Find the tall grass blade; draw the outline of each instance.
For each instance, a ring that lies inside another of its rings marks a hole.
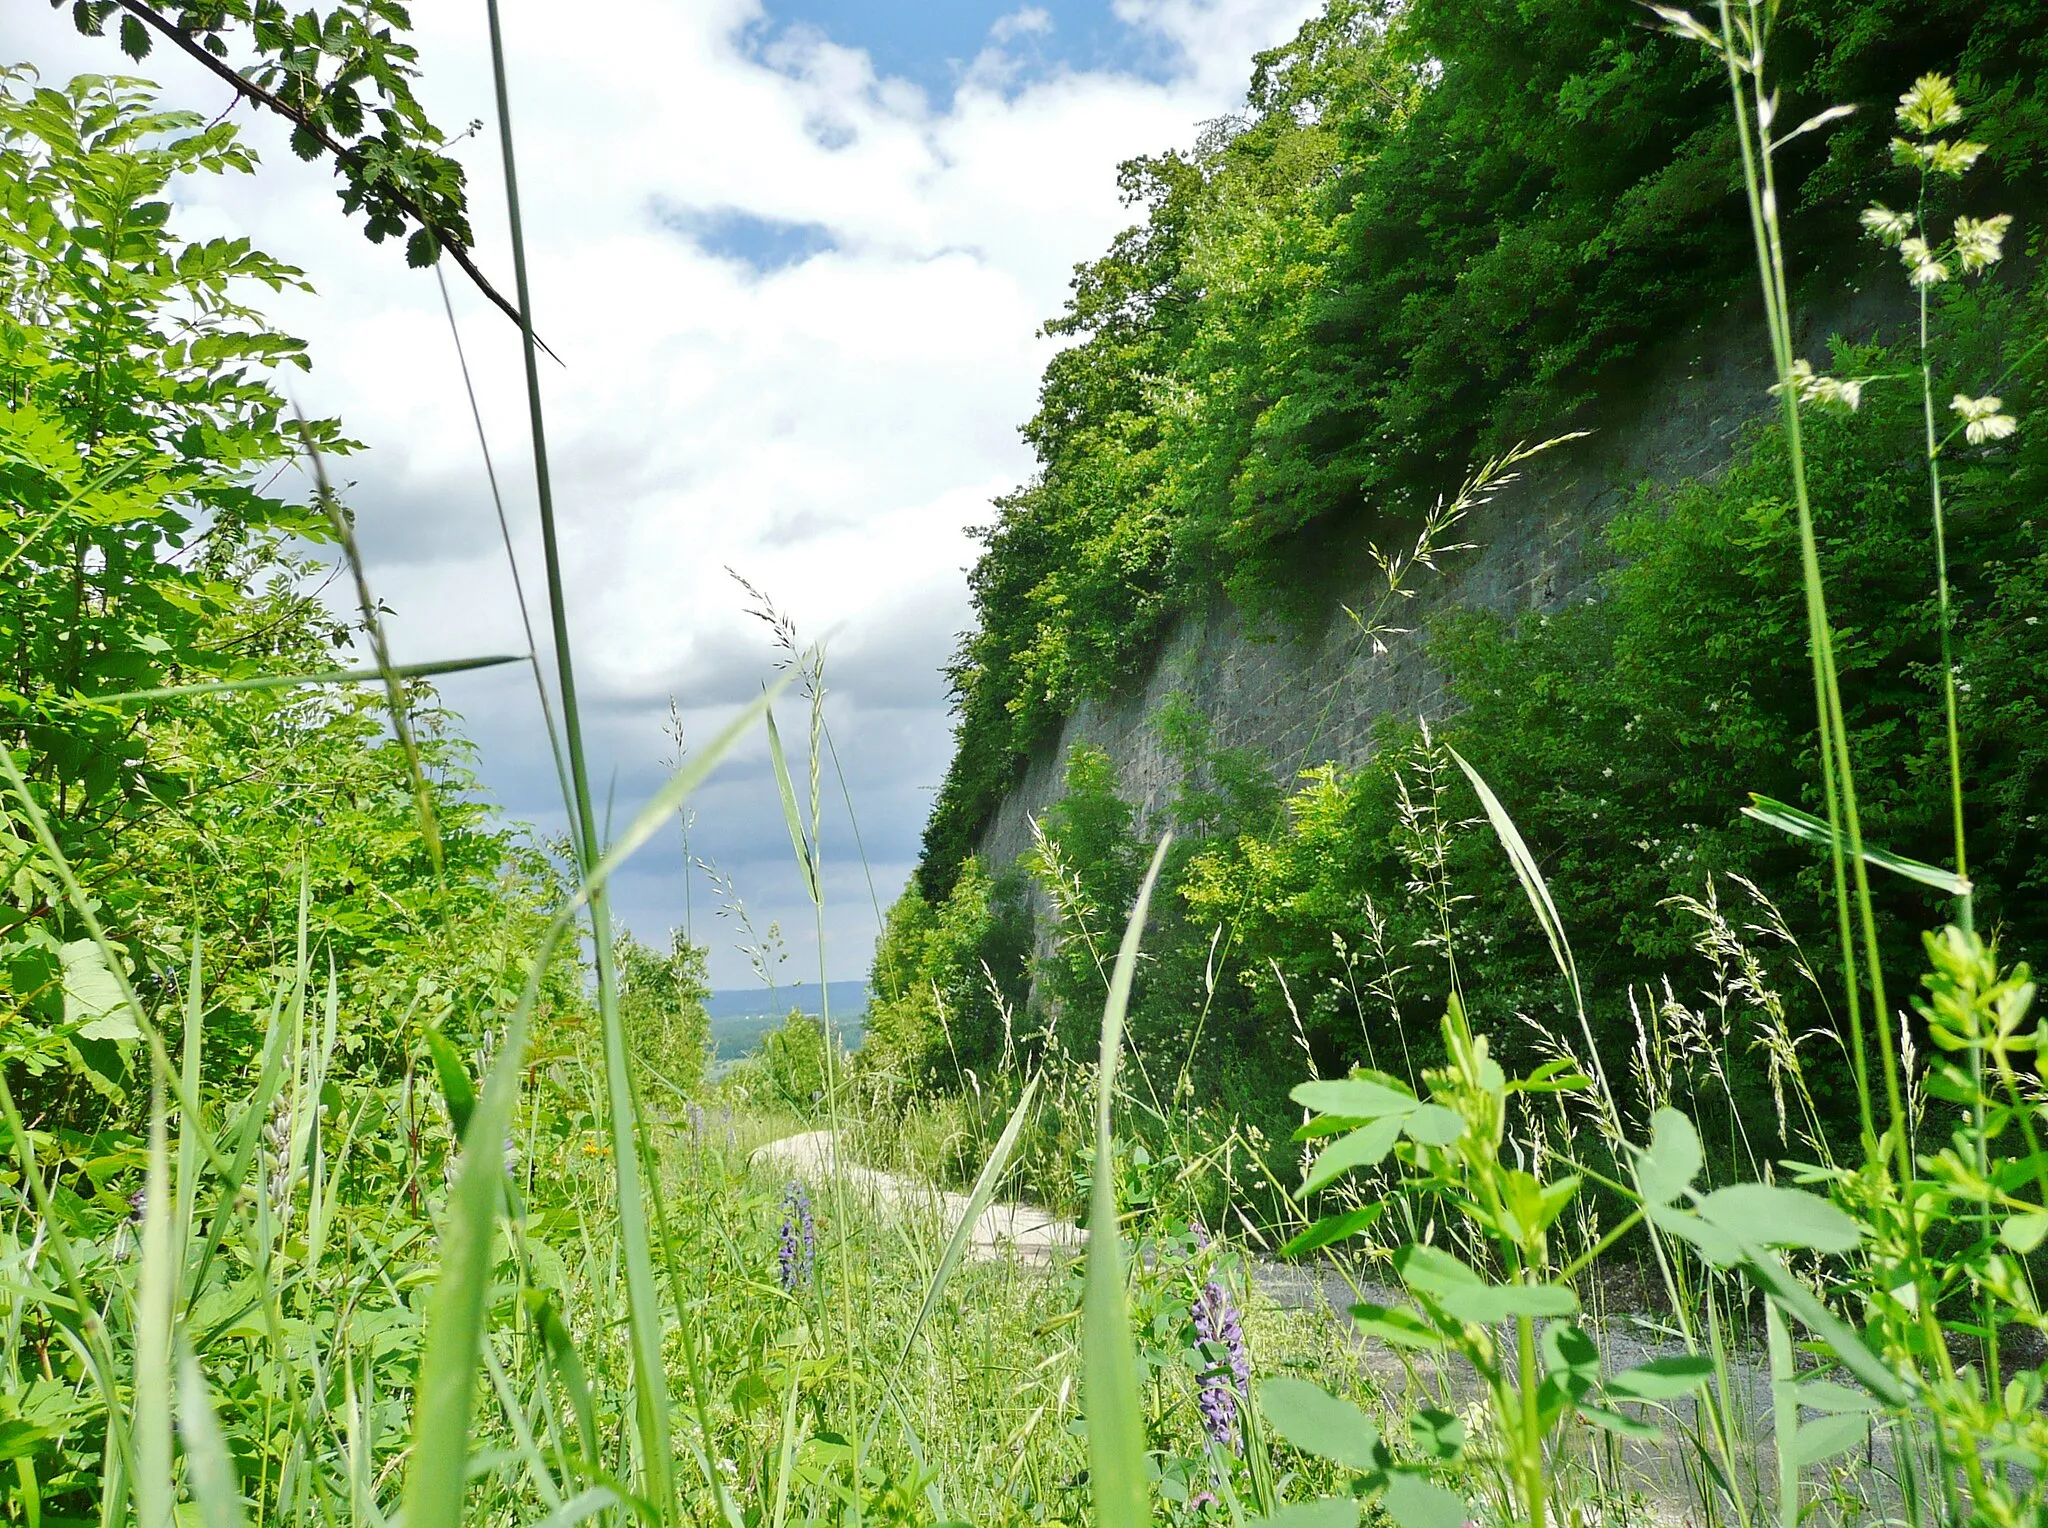
[[[369,638],[376,668],[385,688],[388,712],[395,737],[405,757],[420,827],[437,874],[444,869],[444,852],[438,824],[402,681],[396,674],[378,604],[371,591],[351,522],[331,488],[322,457],[303,416],[299,421],[300,436],[314,474],[319,502],[336,534],[353,577],[364,631]]]
[[[744,706],[693,758],[689,758],[646,803],[596,860],[575,900],[575,907],[587,905],[617,870],[641,848],[663,830],[668,820],[705,780],[742,736],[767,714],[769,707],[790,681],[786,677],[773,683],[760,697]]]
[[[176,1216],[171,1188],[165,1095],[160,1079],[153,1090],[134,1327],[132,1424],[135,1456],[133,1490],[138,1528],[173,1528],[175,1513],[172,1442],[171,1341],[177,1275],[172,1237]]]
[[[571,1334],[545,1292],[531,1291],[528,1297],[533,1318],[550,1365],[568,1397],[577,1432],[578,1445],[585,1463],[594,1467],[601,1458],[596,1418],[587,1373]]]
[[[766,714],[766,727],[773,768],[784,814],[794,853],[803,876],[807,894],[814,904],[820,901],[821,895],[813,852],[803,820],[772,710]]]
[[[1562,922],[1534,856],[1506,810],[1482,776],[1456,749],[1446,745],[1446,750],[1474,788],[1492,826],[1509,857],[1512,866],[1552,950],[1555,961],[1570,984],[1576,1002],[1583,1012],[1583,1000],[1576,966]]]
[[[229,693],[251,692],[308,686],[326,686],[383,681],[389,678],[410,679],[477,670],[527,661],[516,655],[490,656],[393,665],[388,672],[380,669],[326,670],[294,674],[257,676],[243,679],[172,686],[81,697],[92,704],[119,704]]]
[[[217,1417],[205,1379],[193,1354],[180,1342],[178,1372],[178,1426],[186,1460],[187,1486],[203,1528],[244,1528],[245,1520],[235,1467]]]
[[[594,1486],[563,1503],[536,1524],[534,1528],[571,1528],[620,1503],[617,1493],[605,1486]]]
[[[1752,793],[1752,804],[1742,809],[1744,815],[1803,841],[1833,849],[1838,839],[1825,820],[1774,799]],[[1960,898],[1971,895],[1972,883],[1959,874],[1864,843],[1859,851],[1864,862]]]
[[[900,1371],[971,1242],[975,1226],[991,1202],[1036,1099],[1041,1078],[1031,1077],[976,1181],[959,1222],[950,1237],[903,1344],[898,1365]]]
[[[504,1179],[503,1150],[525,1061],[526,1038],[548,968],[578,911],[601,893],[606,879],[664,825],[668,816],[711,772],[772,699],[772,692],[745,708],[655,795],[553,920],[535,953],[532,971],[510,1020],[463,1140],[461,1168],[444,1215],[442,1267],[429,1307],[427,1337],[416,1393],[414,1445],[404,1493],[406,1528],[455,1528],[461,1522],[471,1424],[493,1251],[495,1225]],[[647,1282],[646,1303],[629,1309],[637,1385],[644,1408],[660,1407],[665,1422],[665,1377],[660,1358],[661,1322],[652,1300],[652,1267],[644,1219],[635,1222],[623,1197],[618,1207],[629,1274],[635,1257]],[[621,1179],[638,1190],[637,1150],[631,1133],[624,1141]],[[659,1460],[642,1459],[642,1467],[666,1490],[669,1464],[665,1452]],[[624,1107],[628,1131],[634,1127],[629,1093],[619,1093],[613,1103]],[[666,1448],[665,1424],[657,1440]]]
[[[1135,1354],[1126,1306],[1113,1151],[1113,1098],[1134,971],[1151,897],[1172,838],[1164,834],[1136,896],[1113,972],[1102,1021],[1096,1108],[1095,1152],[1090,1185],[1089,1243],[1083,1304],[1083,1393],[1086,1401],[1091,1489],[1099,1528],[1148,1528],[1150,1517],[1145,1461],[1145,1422],[1136,1379]]]
[[[503,1185],[503,1144],[516,1102],[530,1024],[545,974],[570,925],[570,910],[554,919],[535,952],[533,971],[511,1017],[463,1143],[460,1170],[443,1215],[440,1271],[428,1309],[427,1338],[415,1393],[414,1445],[403,1494],[406,1528],[459,1528],[468,1470],[469,1436],[494,1250],[495,1223]]]

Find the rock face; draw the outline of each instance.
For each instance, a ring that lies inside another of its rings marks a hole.
[[[1342,608],[1310,639],[1259,634],[1220,596],[1205,609],[1184,613],[1161,641],[1142,681],[1106,700],[1085,702],[1035,755],[979,839],[979,854],[991,868],[1011,864],[1031,844],[1031,821],[1061,796],[1065,759],[1076,742],[1103,748],[1115,763],[1123,794],[1146,819],[1166,808],[1180,780],[1151,723],[1161,704],[1178,691],[1208,718],[1215,746],[1253,750],[1285,778],[1324,762],[1356,764],[1370,752],[1373,724],[1384,715],[1435,716],[1446,707],[1442,676],[1431,664],[1423,631],[1434,611],[1453,605],[1514,616],[1595,597],[1608,560],[1601,532],[1634,491],[1646,484],[1673,484],[1721,471],[1742,427],[1772,407],[1766,335],[1760,316],[1742,304],[1669,343],[1627,399],[1599,399],[1591,434],[1526,462],[1520,478],[1469,517],[1453,539],[1477,544],[1445,561],[1439,575],[1418,567],[1408,581],[1413,594],[1385,617],[1406,630],[1377,654]],[[1885,302],[1851,292],[1818,306],[1803,327],[1801,351],[1825,368],[1826,340],[1837,333],[1863,340],[1896,316]],[[1343,602],[1364,614],[1384,591],[1384,581],[1348,591]]]

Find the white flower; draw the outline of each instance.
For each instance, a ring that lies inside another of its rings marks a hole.
[[[1914,224],[1912,215],[1891,210],[1881,204],[1873,204],[1860,214],[1860,222],[1870,234],[1888,246],[1895,246],[1912,231]]]
[[[1974,399],[1959,393],[1952,400],[1951,409],[1962,417],[1968,442],[1974,445],[2009,437],[2016,431],[2016,418],[2001,412],[2002,399],[1993,395]]]
[[[1924,238],[1914,237],[1902,240],[1899,246],[1901,259],[1909,274],[1909,280],[1913,286],[1928,286],[1947,281],[1952,274],[1946,264],[1935,256]]]
[[[1894,138],[1891,145],[1894,162],[1902,166],[1958,177],[1970,169],[1986,149],[1986,145],[1978,142],[1937,140],[1919,145],[1903,138]]]
[[[1774,386],[1769,390],[1775,395],[1790,387],[1799,401],[1842,406],[1853,411],[1860,406],[1862,385],[1860,380],[1842,380],[1815,374],[1810,361],[1796,359],[1792,362],[1788,381]]]
[[[1952,85],[1946,77],[1930,72],[1917,79],[1911,89],[1901,95],[1896,113],[1899,122],[1925,135],[1959,122],[1964,114]]]
[[[1955,249],[1965,273],[1974,273],[2001,260],[2003,239],[2013,220],[2008,213],[1985,219],[1976,219],[1959,215],[1954,224]]]

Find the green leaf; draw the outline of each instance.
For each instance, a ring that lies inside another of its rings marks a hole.
[[[1137,1385],[1135,1355],[1125,1298],[1125,1281],[1114,1172],[1099,1169],[1091,1176],[1089,1238],[1083,1297],[1082,1344],[1083,1393],[1087,1411],[1091,1491],[1098,1528],[1151,1528],[1147,1483],[1145,1416]],[[1096,1164],[1114,1162],[1112,1121],[1116,1073],[1123,1048],[1125,1017],[1149,903],[1172,838],[1163,834],[1132,907],[1113,971],[1102,1020],[1096,1102]]]
[[[131,14],[124,14],[121,19],[119,38],[122,52],[131,59],[139,62],[145,59],[151,51],[152,39],[148,30],[140,19]]]
[[[1376,1165],[1384,1159],[1401,1133],[1402,1120],[1390,1117],[1377,1120],[1339,1139],[1319,1155],[1304,1181],[1301,1192],[1304,1197],[1314,1194],[1354,1168]]]
[[[1461,1138],[1465,1130],[1464,1119],[1450,1108],[1435,1104],[1425,1104],[1404,1120],[1401,1127],[1403,1132],[1418,1143],[1438,1147],[1448,1147]]]
[[[466,1133],[476,1102],[475,1088],[467,1068],[455,1046],[437,1026],[424,1029],[424,1036],[435,1070],[454,1135],[459,1142]]]
[[[1797,1406],[1830,1414],[1869,1413],[1881,1410],[1881,1404],[1869,1394],[1832,1381],[1816,1380],[1794,1384],[1792,1394]]]
[[[142,1035],[132,1012],[128,1009],[118,976],[108,967],[105,955],[95,940],[85,939],[65,943],[60,950],[65,1024],[80,1027],[78,1032],[89,1040],[137,1040]]]
[[[1716,1268],[1730,1268],[1744,1259],[1746,1247],[1738,1237],[1703,1220],[1695,1213],[1672,1206],[1645,1201],[1645,1217],[1652,1225],[1693,1245],[1703,1259]]]
[[[1715,1191],[1699,1203],[1700,1218],[1730,1233],[1745,1244],[1797,1248],[1833,1253],[1849,1252],[1861,1242],[1862,1230],[1849,1215],[1821,1196],[1804,1191],[1759,1183],[1744,1183]]]
[[[1869,1434],[1869,1419],[1864,1415],[1845,1413],[1826,1416],[1799,1426],[1787,1451],[1788,1461],[1794,1468],[1805,1468],[1865,1443]]]
[[[1283,1256],[1298,1257],[1359,1234],[1372,1226],[1383,1212],[1384,1203],[1376,1203],[1341,1214],[1322,1218],[1286,1242],[1280,1249]]]
[[[422,227],[417,229],[408,237],[406,245],[406,259],[409,266],[417,269],[430,267],[437,262],[441,254],[441,245],[431,229]]]
[[[1598,1379],[1601,1355],[1591,1336],[1575,1323],[1557,1322],[1545,1328],[1540,1346],[1546,1369],[1554,1373],[1567,1373],[1590,1382]]]
[[[2010,1217],[2001,1224],[1998,1234],[1999,1240],[2012,1250],[2023,1255],[2032,1253],[2048,1235],[2048,1211],[2036,1211]]]
[[[1414,1096],[1384,1084],[1360,1078],[1303,1082],[1295,1086],[1289,1095],[1292,1100],[1313,1112],[1364,1121],[1413,1113],[1421,1105]]]
[[[1713,1361],[1705,1355],[1676,1355],[1652,1360],[1612,1376],[1605,1387],[1609,1394],[1633,1401],[1662,1401],[1693,1393],[1707,1384],[1713,1377]]]
[[[1283,1376],[1263,1380],[1258,1391],[1262,1412],[1276,1433],[1296,1450],[1363,1472],[1378,1468],[1379,1435],[1376,1426],[1354,1402],[1332,1396],[1311,1381]]]
[[[1389,1481],[1383,1497],[1384,1508],[1399,1528],[1462,1528],[1469,1516],[1465,1501],[1444,1488],[1412,1474],[1395,1474]]]
[[[1451,1255],[1425,1244],[1410,1244],[1395,1255],[1396,1268],[1410,1288],[1459,1321],[1479,1325],[1492,1325],[1517,1317],[1544,1318],[1574,1315],[1579,1307],[1575,1292],[1562,1285],[1492,1284]]]
[[[1745,815],[1803,841],[1830,848],[1835,837],[1825,820],[1786,804],[1764,796],[1752,794],[1752,805],[1742,809]],[[1861,855],[1864,862],[1958,897],[1971,895],[1971,884],[1953,872],[1896,854],[1865,843]]]
[[[1577,1408],[1579,1415],[1589,1422],[1618,1435],[1646,1441],[1656,1441],[1662,1438],[1661,1430],[1645,1420],[1603,1407],[1583,1404]]]
[[[1649,1146],[1636,1155],[1637,1186],[1648,1204],[1666,1205],[1680,1198],[1703,1167],[1704,1158],[1697,1132],[1687,1115],[1668,1107],[1657,1109],[1652,1118],[1652,1137]]]
[[[29,1422],[17,1417],[0,1420],[0,1462],[32,1457],[42,1442],[53,1435],[49,1428]]]
[[[1467,1429],[1462,1419],[1450,1412],[1434,1407],[1420,1410],[1409,1418],[1409,1433],[1419,1451],[1441,1462],[1453,1462],[1462,1455],[1467,1439]]]
[[[1448,1336],[1420,1314],[1410,1310],[1367,1302],[1354,1305],[1351,1312],[1354,1322],[1365,1335],[1377,1337],[1395,1346],[1423,1349],[1442,1347]]]

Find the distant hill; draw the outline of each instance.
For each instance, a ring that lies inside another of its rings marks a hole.
[[[765,988],[714,990],[706,1000],[716,1061],[736,1060],[757,1048],[764,1034],[779,1026],[793,1008],[815,1015],[820,1012],[818,984],[808,983],[769,990]],[[833,1022],[847,1049],[857,1048],[862,1041],[869,990],[864,981],[831,982],[827,988]]]

